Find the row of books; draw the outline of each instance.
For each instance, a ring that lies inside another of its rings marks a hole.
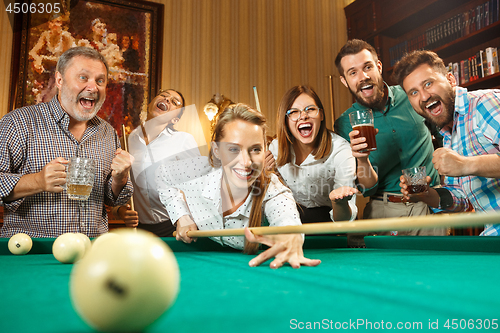
[[[483,28],[500,20],[500,0],[489,0],[484,3],[468,11],[456,15],[436,25],[429,28],[422,34],[408,41],[404,41],[389,49],[391,66],[394,66],[396,62],[400,60],[403,55],[409,52],[420,49],[433,49],[446,44]]]
[[[490,47],[486,49],[478,51],[476,54],[459,62],[451,63],[448,64],[448,71],[453,74],[457,83],[461,85],[496,73],[500,71],[499,67],[498,52],[497,47]]]
[[[458,14],[426,30],[425,34],[428,48],[435,48],[467,35],[483,28],[499,20],[499,13],[500,7],[499,0],[490,0],[463,13]]]

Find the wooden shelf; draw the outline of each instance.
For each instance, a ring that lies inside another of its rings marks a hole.
[[[463,51],[477,46],[489,41],[493,38],[500,37],[500,20],[486,27],[469,34],[460,38],[431,50],[438,54],[442,59],[446,58]],[[393,67],[388,67],[386,71],[391,72],[393,69]]]
[[[473,90],[484,89],[489,89],[495,87],[499,87],[500,85],[500,72],[496,73],[483,78],[478,79],[474,81],[468,82],[464,84],[458,84],[461,86],[466,88],[471,91]]]
[[[409,43],[425,35],[426,31],[442,22],[461,14],[469,12],[486,2],[486,0],[421,0],[417,2],[409,0],[356,0],[345,8],[348,27],[349,39],[356,38],[364,39],[375,47],[383,64],[383,78],[390,84],[394,84],[391,77],[393,68],[390,64],[392,60],[389,50],[407,41]],[[488,47],[500,47],[500,20],[467,35],[431,49],[442,58],[445,64],[459,62],[475,55],[480,50],[484,50]],[[469,89],[479,89],[499,87],[499,80],[497,74],[466,84]]]
[[[446,14],[450,11],[468,2],[468,0],[423,0],[415,1],[393,0],[387,0],[383,5],[383,10],[381,11],[379,29],[378,34],[393,38],[397,38],[402,36],[417,28],[422,26]]]
[[[470,49],[483,43],[487,42],[492,39],[500,36],[500,21],[498,21],[474,32],[455,40],[432,50],[439,54],[441,58],[445,58],[449,57],[466,49]]]
[[[483,89],[487,89],[496,88],[500,87],[500,72],[472,81],[462,84],[458,83],[459,86],[466,88],[470,91],[474,90]],[[390,76],[392,75],[393,67],[391,67],[384,71],[384,75],[387,76],[384,81],[388,82],[391,81]]]
[[[348,33],[349,39],[356,38],[360,38],[366,40],[372,39],[378,35],[381,35],[393,38],[397,38],[447,13],[451,10],[466,3],[471,0],[421,0],[417,1],[401,0],[357,0],[344,8],[345,13],[348,21]]]

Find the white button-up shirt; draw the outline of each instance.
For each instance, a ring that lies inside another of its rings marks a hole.
[[[158,172],[158,182],[161,187],[159,191],[160,200],[165,206],[172,220],[176,221],[184,215],[191,215],[199,230],[213,230],[243,228],[248,226],[253,199],[251,193],[236,211],[229,215],[223,216],[221,194],[222,168],[214,168],[207,174],[208,159],[202,157],[189,161],[181,161],[161,166]],[[276,175],[272,174],[270,183],[268,187],[262,205],[263,213],[270,226],[301,225],[301,223],[296,204],[291,191],[281,183]],[[244,236],[235,236],[233,237],[210,237],[216,242],[239,249],[244,249]]]
[[[153,140],[147,146],[143,138],[141,127],[137,127],[130,135],[128,140],[129,144],[129,152],[135,158],[132,168],[132,177],[134,188],[134,209],[138,212],[140,224],[155,224],[169,220],[169,216],[163,205],[159,199],[155,175],[156,171],[160,165],[174,161],[192,158],[200,155],[198,146],[192,135],[188,133],[176,131],[166,128]]]
[[[292,191],[295,199],[298,203],[308,208],[320,207],[322,206],[333,207],[329,196],[330,192],[340,187],[345,186],[355,187],[356,171],[356,162],[349,144],[346,140],[334,133],[331,133],[332,143],[332,148],[330,153],[326,157],[316,160],[312,154],[309,154],[305,160],[298,166],[295,162],[296,156],[291,146],[292,161],[278,168],[279,172],[288,186]],[[349,201],[349,206],[352,212],[350,220],[354,220],[357,215],[356,196],[354,195]],[[269,149],[276,160],[279,154],[277,140],[273,140],[270,145]],[[330,210],[330,216],[333,222],[333,212]]]

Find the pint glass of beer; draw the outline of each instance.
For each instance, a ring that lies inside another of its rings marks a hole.
[[[426,173],[426,169],[425,165],[420,167],[409,168],[402,170],[405,181],[407,185],[407,189],[409,194],[424,193],[427,191]]]
[[[68,165],[66,180],[66,187],[68,198],[75,200],[79,200],[83,201],[87,200],[91,192],[94,183],[95,165],[94,161],[90,158],[78,157],[72,157]]]
[[[363,152],[378,150],[377,149],[375,136],[374,121],[372,110],[368,109],[366,110],[358,110],[351,113],[349,115],[350,122],[353,130],[358,130],[359,134],[354,138],[365,137],[366,139],[367,148],[360,151]]]

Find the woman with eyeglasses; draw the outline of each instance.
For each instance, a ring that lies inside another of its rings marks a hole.
[[[274,174],[265,170],[265,145],[266,119],[262,114],[249,106],[241,103],[227,107],[218,117],[212,135],[211,149],[207,159],[198,158],[164,165],[159,169],[160,199],[177,225],[177,239],[189,243],[194,240],[186,234],[191,230],[208,230],[231,229],[249,227],[259,227],[265,219],[270,226],[278,226],[301,225],[300,219],[292,193]],[[256,254],[260,242],[270,247],[248,262],[250,266],[257,266],[274,257],[270,264],[270,268],[278,268],[287,263],[296,268],[303,266],[317,266],[321,261],[305,258],[302,249],[304,239],[302,234],[264,235],[254,235],[246,228],[244,236],[211,237],[211,239],[223,245],[243,250],[249,254]],[[199,173],[208,164],[212,170],[207,174]]]
[[[127,227],[135,227],[149,231],[160,237],[171,237],[175,229],[166,210],[160,201],[157,189],[156,172],[160,165],[201,155],[196,141],[191,134],[175,130],[174,126],[180,119],[184,111],[184,98],[182,94],[172,89],[161,90],[148,107],[146,122],[139,125],[129,136],[128,141],[130,154],[135,158],[132,167],[131,177],[134,187],[134,210],[130,204],[113,209],[113,214],[123,220]]]
[[[297,202],[303,223],[313,222],[344,221],[354,220],[357,215],[357,208],[355,202],[355,195],[358,191],[355,187],[355,181],[356,163],[348,142],[326,127],[326,122],[322,103],[315,91],[309,86],[295,86],[285,93],[279,105],[277,119],[277,138],[270,144],[268,153],[266,157],[266,167],[270,169],[276,168],[285,182],[292,191]]]

